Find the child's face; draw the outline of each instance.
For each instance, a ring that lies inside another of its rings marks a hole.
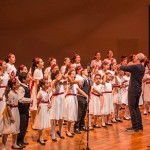
[[[19,81],[17,80],[16,79],[16,84],[14,86],[15,89],[18,89],[20,85]]]
[[[95,56],[96,59],[100,59],[101,57],[100,53],[97,53]]]
[[[77,56],[76,57],[75,62],[78,63],[80,63],[81,59],[79,55]]]
[[[27,67],[25,66],[24,65],[22,72],[23,72],[27,73],[28,71]]]
[[[14,64],[16,60],[15,55],[11,55],[9,59],[9,62],[13,64]]]
[[[72,79],[75,79],[76,75],[76,72],[74,71],[72,71],[70,76],[71,76]]]
[[[7,63],[5,61],[2,63],[2,67],[5,72],[7,68]]]
[[[28,74],[25,80],[22,81],[25,83],[29,83],[30,79],[29,74]]]
[[[46,80],[44,85],[42,86],[46,89],[50,88],[49,87],[49,85],[48,80]]]
[[[50,62],[50,66],[52,66],[56,64],[56,59],[54,59]]]
[[[113,75],[109,74],[108,73],[107,78],[110,82],[112,80],[112,76]]]
[[[101,78],[100,76],[95,76],[94,80],[96,84],[100,84]]]
[[[65,65],[69,65],[70,63],[70,59],[68,58],[67,60],[66,58]]]
[[[38,68],[42,68],[40,69],[44,68],[44,63],[42,59],[39,59],[39,63],[37,64]]]

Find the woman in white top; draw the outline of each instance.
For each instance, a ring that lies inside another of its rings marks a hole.
[[[14,65],[16,61],[15,55],[11,53],[10,53],[5,60],[7,64],[7,72],[9,75],[9,76],[13,78],[15,75],[16,77],[16,71],[17,73],[16,67]]]
[[[75,54],[72,60],[73,65],[74,63],[75,68],[79,67],[80,65],[81,67],[81,58],[79,54]]]
[[[22,147],[19,147],[16,142],[17,142],[17,135],[20,131],[20,119],[18,107],[19,94],[18,93],[19,83],[17,79],[15,78],[8,80],[8,88],[9,88],[7,92],[6,91],[7,103],[7,108],[4,110],[3,115],[3,130],[2,135],[3,133],[2,140],[2,149],[5,150],[6,150],[6,146],[7,138],[9,134],[12,134],[12,149],[22,149]]]
[[[30,89],[31,93],[32,104],[30,108],[31,113],[32,123],[34,124],[35,117],[37,109],[37,89],[38,91],[37,87],[38,89],[39,80],[43,79],[43,74],[42,70],[44,67],[44,63],[42,59],[40,58],[35,58],[35,61],[32,65],[32,70],[31,68],[33,78],[31,82],[32,82],[31,87]]]
[[[6,102],[5,91],[8,83],[9,77],[8,73],[6,72],[7,66],[6,62],[4,60],[0,60],[0,69],[1,67],[0,74],[0,135],[2,131],[2,129],[3,129],[1,124],[2,122],[2,114],[6,106]]]

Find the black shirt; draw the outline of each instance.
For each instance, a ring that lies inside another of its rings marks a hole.
[[[120,68],[121,70],[126,71],[131,73],[131,79],[130,77],[129,87],[128,91],[133,94],[136,94],[141,93],[142,89],[142,79],[144,75],[145,71],[145,67],[141,64],[134,64],[136,65],[122,66]]]

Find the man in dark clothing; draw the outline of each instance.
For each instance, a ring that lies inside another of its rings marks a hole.
[[[75,121],[74,129],[75,133],[80,134],[82,130],[85,131],[86,131],[85,127],[85,123],[84,120],[86,115],[87,105],[87,101],[85,97],[81,95],[79,95],[77,96],[78,102],[78,118],[76,122]],[[81,74],[84,80],[84,82],[81,88],[88,96],[90,92],[90,80],[88,78],[88,74],[87,69],[85,69],[81,71]]]
[[[29,116],[29,109],[31,100],[30,97],[30,91],[28,85],[29,81],[29,77],[28,77],[27,73],[22,72],[18,77],[20,82],[22,83],[20,83],[19,92],[19,101],[18,106],[20,117],[20,133],[18,135],[17,140],[17,144],[22,147],[25,148],[26,144],[27,145],[29,144],[26,142],[24,142],[24,138],[27,131]]]
[[[134,63],[133,65],[125,66],[120,66],[120,69],[124,71],[130,72],[131,74],[131,76],[128,91],[128,103],[131,116],[132,127],[131,128],[127,128],[127,131],[136,131],[143,130],[142,119],[139,107],[139,99],[141,95],[142,89],[142,79],[144,75],[145,71],[145,67],[142,65],[142,61],[143,63],[145,57],[144,54],[140,53],[136,55],[134,59]]]

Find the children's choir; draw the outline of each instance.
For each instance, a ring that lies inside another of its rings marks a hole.
[[[115,123],[122,122],[119,111],[124,108],[124,119],[129,121],[130,115],[128,105],[128,88],[130,80],[130,73],[119,70],[118,65],[130,65],[134,64],[134,54],[130,55],[131,60],[128,64],[128,57],[122,57],[120,63],[117,64],[117,60],[113,57],[113,53],[110,49],[107,53],[107,58],[102,61],[100,52],[96,52],[94,58],[91,62],[90,70],[84,69],[81,64],[81,57],[77,54],[74,55],[73,59],[66,57],[64,60],[64,64],[59,69],[56,58],[52,57],[48,59],[48,66],[44,71],[44,61],[40,58],[34,58],[28,73],[27,67],[22,63],[17,70],[14,64],[16,60],[15,55],[11,53],[7,56],[6,60],[0,60],[0,133],[2,136],[2,149],[6,150],[7,140],[8,135],[12,133],[12,149],[21,149],[26,147],[29,143],[25,142],[24,140],[28,125],[29,117],[30,112],[32,123],[32,128],[37,130],[39,135],[37,142],[42,145],[46,145],[46,141],[43,137],[43,130],[47,128],[51,128],[51,133],[52,141],[57,142],[56,134],[62,139],[65,138],[62,131],[63,121],[67,121],[68,127],[66,133],[67,136],[73,138],[75,134],[81,134],[81,131],[86,131],[87,127],[84,121],[86,114],[87,106],[89,103],[89,129],[92,130],[98,128],[111,126]],[[150,63],[146,58],[144,64],[146,71],[143,80],[143,91],[141,97],[142,101],[144,101],[144,115],[150,114]],[[56,126],[58,122],[59,131],[56,131]],[[101,124],[97,123],[99,118]],[[74,123],[74,128],[72,129],[72,123]],[[93,117],[95,121],[91,121]]]

